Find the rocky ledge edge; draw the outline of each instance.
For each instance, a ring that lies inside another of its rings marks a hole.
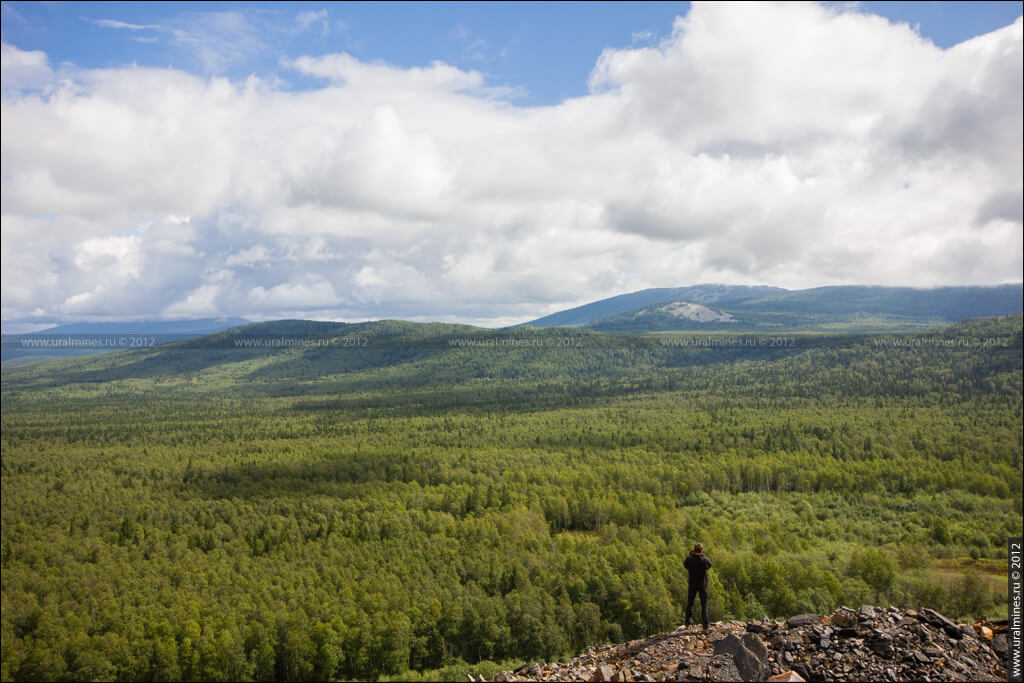
[[[1006,622],[988,622],[985,618],[974,624],[959,624],[931,609],[881,608],[865,605],[856,610],[842,606],[830,615],[802,614],[781,622],[772,620],[716,622],[706,631],[694,626],[625,643],[592,647],[568,663],[527,663],[513,671],[499,672],[489,679],[469,677],[470,681],[516,682],[539,681],[769,681],[773,683],[808,681],[984,681],[1009,679],[1005,663],[1007,648]]]

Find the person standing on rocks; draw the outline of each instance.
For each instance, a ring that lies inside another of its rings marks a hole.
[[[708,596],[707,585],[708,581],[707,572],[712,567],[712,563],[704,554],[702,543],[696,543],[691,553],[684,561],[684,566],[688,571],[688,594],[685,618],[685,626],[689,627],[691,619],[695,598],[699,593],[701,602],[701,614],[702,626],[704,630],[708,630]]]

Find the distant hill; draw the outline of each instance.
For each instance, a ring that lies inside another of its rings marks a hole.
[[[120,322],[74,322],[41,330],[32,334],[134,334],[207,334],[250,323],[248,319],[237,317],[227,317],[223,318],[213,318],[163,321],[157,320],[124,321]]]
[[[458,386],[444,401],[461,401],[468,394],[480,402],[501,405],[520,400],[533,401],[531,383],[549,383],[553,386],[586,386],[586,392],[602,392],[624,378],[650,375],[658,387],[665,371],[745,360],[775,361],[814,350],[854,349],[865,355],[881,353],[869,334],[811,333],[788,345],[752,344],[676,344],[682,338],[645,334],[610,334],[587,328],[518,328],[496,330],[464,325],[388,320],[354,323],[283,320],[250,324],[187,340],[123,352],[63,360],[43,367],[4,367],[4,385],[11,393],[36,387],[138,380],[179,383],[196,381],[253,395],[304,396],[314,388],[328,403],[313,401],[309,406],[343,404],[366,392],[395,391],[396,401],[410,401],[413,394]],[[978,360],[991,372],[1019,366],[1021,314],[1003,317],[976,319],[904,338],[997,339],[1001,341]],[[938,368],[951,361],[937,351],[928,356]],[[478,383],[497,379],[500,383],[486,389]],[[519,395],[512,385],[524,387]]]
[[[926,289],[903,287],[856,286],[835,286],[793,291],[779,296],[748,300],[739,305],[739,309],[835,315],[864,313],[936,318],[951,321],[959,321],[967,318],[1006,315],[1021,312],[1024,301],[1024,285],[1019,283],[992,287],[945,287]]]
[[[948,325],[968,318],[1015,314],[1024,310],[1024,284],[989,287],[948,287],[929,289],[868,286],[839,286],[790,291],[778,288],[707,285],[670,289],[650,289],[610,298],[543,317],[526,324],[538,327],[561,325],[583,326],[606,332],[633,333],[668,331],[873,331],[910,330]]]
[[[682,300],[705,304],[770,296],[787,293],[786,289],[766,286],[742,286],[715,284],[700,284],[695,286],[671,288],[655,288],[619,295],[548,315],[523,324],[538,327],[569,326],[582,326],[604,317],[673,300]]]
[[[157,321],[152,320],[109,322],[79,322],[64,324],[27,334],[3,335],[0,357],[5,366],[23,365],[138,347],[140,343],[148,346],[190,339],[246,324],[251,321],[236,317]]]

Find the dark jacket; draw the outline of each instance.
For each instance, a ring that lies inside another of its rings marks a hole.
[[[711,561],[705,556],[696,554],[692,552],[684,561],[684,565],[688,571],[689,575],[689,586],[695,588],[706,588],[707,584],[707,573],[712,565]]]

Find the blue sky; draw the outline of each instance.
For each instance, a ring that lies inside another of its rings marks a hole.
[[[224,75],[233,78],[276,73],[298,89],[312,85],[280,68],[279,57],[344,52],[363,60],[380,60],[402,67],[424,66],[437,59],[461,69],[482,71],[491,85],[515,88],[520,105],[555,104],[568,97],[585,96],[595,60],[603,49],[656,44],[670,35],[673,19],[689,12],[689,2],[480,2],[346,2],[175,3],[145,2],[3,2],[3,40],[25,50],[44,50],[53,62],[70,62],[85,68],[117,67],[134,63],[146,66],[172,66],[192,73]],[[1021,13],[1022,2],[855,2],[857,9],[908,24],[942,48],[1012,23]]]
[[[657,40],[670,32],[673,18],[688,11],[688,3],[670,2],[595,3],[584,8],[574,3],[311,3],[130,3],[4,3],[4,39],[24,49],[43,50],[55,61],[69,61],[84,67],[112,67],[134,62],[156,66],[170,65],[195,73],[212,72],[233,77],[280,72],[279,56],[345,52],[364,60],[381,60],[402,67],[423,66],[437,59],[462,69],[482,71],[493,84],[517,88],[526,103],[555,103],[566,97],[586,94],[588,75],[601,49]],[[207,45],[208,55],[175,35],[177,31],[220,37],[221,45]],[[215,17],[239,19],[217,27]],[[118,30],[111,21],[127,24]]]
[[[2,3],[0,317],[7,332],[71,321],[210,317],[439,320],[502,326],[627,291],[714,282],[799,288],[837,284],[929,286],[1020,282],[1024,268],[1024,23],[1019,2],[826,3]]]

